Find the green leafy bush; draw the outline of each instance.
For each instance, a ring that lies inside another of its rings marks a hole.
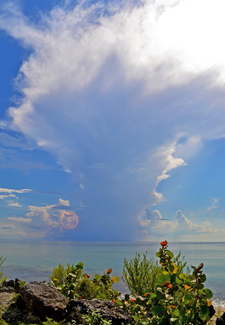
[[[89,300],[93,299],[97,297],[99,287],[90,280],[87,278],[82,278],[77,284],[74,290],[75,293],[81,298],[85,299],[89,299]]]
[[[164,241],[156,255],[160,260],[160,265],[156,279],[156,285],[153,292],[149,288],[136,295],[136,299],[130,297],[130,295],[125,295],[125,299],[120,300],[120,299],[115,300],[115,303],[126,311],[133,314],[136,324],[145,325],[153,324],[154,325],[196,325],[205,324],[210,319],[209,312],[209,307],[211,304],[212,292],[208,289],[203,288],[206,277],[202,270],[203,264],[201,263],[197,268],[192,266],[193,272],[183,272],[184,264],[179,262],[179,258],[177,259],[171,251],[167,249],[168,245],[167,241]]]
[[[84,264],[80,261],[76,266],[68,264],[66,269],[60,262],[59,267],[55,267],[50,277],[52,280],[51,285],[52,285],[69,299],[75,299],[80,298],[89,299],[100,298],[106,300],[116,299],[120,294],[118,291],[113,289],[112,285],[120,280],[116,277],[111,278],[109,274],[112,272],[112,269],[108,269],[107,272],[102,275],[96,274],[92,280],[91,280],[89,275],[83,273],[83,268]]]
[[[74,264],[70,265],[70,263],[68,263],[66,268],[60,263],[59,263],[58,267],[54,267],[52,274],[51,273],[50,279],[53,281],[57,281],[59,285],[63,285],[62,284],[67,282],[70,281],[70,278],[73,277],[73,283],[76,279],[77,282],[81,277],[83,272],[83,265],[85,265],[81,262],[79,262],[75,267]]]
[[[95,325],[99,324],[100,325],[111,325],[112,323],[112,321],[110,320],[106,320],[101,317],[97,312],[93,311],[86,315],[82,315],[83,325],[91,325],[89,324]]]
[[[157,260],[155,263],[154,259],[147,259],[147,252],[143,254],[142,260],[139,252],[129,263],[125,257],[124,264],[123,268],[122,279],[133,295],[140,293],[146,289],[148,289],[152,292],[155,292],[156,286],[156,280],[158,272],[162,269]]]
[[[154,293],[157,287],[156,280],[159,272],[161,271],[162,267],[159,263],[152,258],[148,259],[147,256],[147,252],[143,254],[143,258],[141,258],[140,254],[136,252],[136,256],[132,260],[128,262],[126,258],[124,260],[124,264],[123,268],[122,279],[133,295],[143,292],[144,290],[148,290]],[[186,262],[184,262],[184,256],[181,260],[181,252],[173,259],[176,264],[180,273],[186,268]],[[186,272],[190,272],[188,267]]]
[[[5,281],[7,280],[7,277],[4,277],[2,266],[6,258],[5,259],[2,255],[0,258],[0,285]]]

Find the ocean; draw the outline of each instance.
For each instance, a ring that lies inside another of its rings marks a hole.
[[[51,242],[18,241],[0,240],[1,249],[0,256],[6,257],[3,267],[4,276],[7,276],[8,280],[17,278],[28,282],[36,280],[50,282],[49,277],[54,267],[60,263],[65,266],[68,262],[75,265],[80,261],[84,263],[84,271],[92,277],[97,273],[101,274],[109,268],[112,268],[112,276],[119,276],[120,282],[113,286],[123,293],[129,293],[128,289],[122,281],[121,276],[125,256],[128,261],[133,258],[136,252],[139,253],[148,252],[148,257],[154,257],[160,246],[159,243],[145,242]],[[225,243],[169,243],[169,249],[176,254],[181,250],[181,256],[185,256],[185,260],[189,266],[193,265],[197,267],[200,263],[204,263],[203,270],[207,278],[205,287],[210,288],[214,295],[213,299],[214,305],[221,305],[225,306],[225,289],[224,285],[225,265]]]

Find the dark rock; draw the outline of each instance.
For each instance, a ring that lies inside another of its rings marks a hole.
[[[16,306],[21,310],[25,310],[27,306],[26,305],[25,301],[23,299],[19,293],[17,296],[16,302]]]
[[[23,323],[24,324],[39,324],[41,323],[38,317],[33,314],[32,311],[30,311],[18,308],[17,304],[15,303],[13,303],[8,306],[8,308],[3,312],[2,316],[3,320],[10,324],[14,324],[14,325]]]
[[[80,321],[82,324],[82,315],[88,314],[92,311],[97,312],[103,319],[112,321],[112,325],[133,324],[134,322],[133,317],[121,309],[115,306],[115,304],[111,301],[106,301],[99,299],[87,300],[83,299],[77,300],[72,300],[69,301],[65,311],[67,321],[71,321],[74,320],[79,323]]]
[[[215,310],[212,304],[210,307],[209,305],[209,315],[211,319],[214,315],[216,311]]]
[[[225,312],[224,314],[216,319],[216,325],[225,325]]]
[[[15,289],[12,287],[0,287],[0,293],[5,292],[11,293],[15,293]]]
[[[4,287],[10,287],[14,288],[15,286],[15,281],[14,280],[10,280],[8,281],[4,281],[2,285]]]
[[[20,279],[16,278],[15,280],[14,287],[16,292],[19,293],[20,289],[20,285],[22,281]]]
[[[47,317],[53,319],[57,321],[63,320],[65,318],[64,309],[66,308],[68,301],[66,297],[53,288],[41,282],[34,281],[24,285],[20,288],[19,292],[22,298],[25,302],[27,307],[35,313],[42,320],[46,320]]]

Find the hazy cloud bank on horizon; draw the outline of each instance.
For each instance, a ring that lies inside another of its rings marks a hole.
[[[171,170],[185,165],[192,156],[199,153],[205,141],[223,136],[225,132],[224,97],[225,59],[222,41],[225,24],[222,14],[225,8],[223,0],[212,1],[192,0],[155,2],[148,0],[137,4],[133,1],[108,5],[98,2],[88,7],[77,5],[74,9],[57,6],[48,14],[44,15],[36,25],[21,13],[16,11],[13,4],[4,6],[0,16],[0,27],[26,47],[32,49],[32,54],[22,65],[15,82],[22,95],[18,107],[9,107],[7,120],[2,121],[1,125],[21,132],[36,141],[38,145],[53,155],[67,172],[71,172],[78,184],[82,183],[82,201],[85,207],[80,213],[98,237],[96,220],[101,223],[107,217],[107,229],[112,239],[117,229],[119,220],[121,229],[127,230],[126,239],[133,239],[134,229],[140,227],[142,220],[137,220],[140,212],[151,207],[163,199],[162,194],[157,192],[157,184],[168,177]]]

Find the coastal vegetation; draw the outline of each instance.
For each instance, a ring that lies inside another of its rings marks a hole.
[[[212,315],[210,314],[212,294],[211,290],[204,287],[206,276],[203,272],[203,264],[201,263],[198,267],[192,266],[189,269],[181,256],[180,252],[176,257],[168,248],[168,241],[162,241],[156,256],[160,260],[156,261],[147,258],[147,252],[144,254],[142,259],[139,253],[129,262],[125,257],[123,270],[122,279],[132,293],[124,296],[117,290],[113,288],[113,284],[118,282],[119,278],[111,275],[113,270],[109,267],[103,275],[96,274],[92,279],[83,271],[84,265],[81,261],[75,265],[68,263],[66,267],[60,264],[53,271],[50,277],[51,281],[47,284],[61,293],[70,301],[71,299],[82,300],[101,299],[105,301],[111,301],[117,309],[121,309],[133,317],[133,324],[138,325],[197,325],[206,324],[210,319]],[[82,316],[82,322],[77,324],[75,320],[70,325],[81,324],[95,324],[110,325],[112,321],[104,319],[94,311]],[[58,323],[54,320],[48,319],[42,325],[55,325]],[[0,318],[0,325],[7,325],[6,321]],[[5,261],[1,258],[2,264]]]
[[[0,285],[8,278],[4,277],[3,272],[2,266],[6,258],[5,258],[2,256],[0,256]]]

